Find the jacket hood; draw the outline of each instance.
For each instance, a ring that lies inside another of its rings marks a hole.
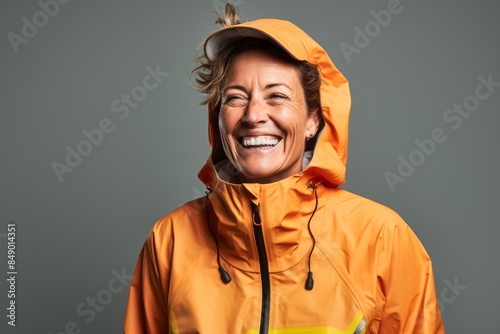
[[[336,67],[324,49],[306,33],[291,22],[277,19],[260,19],[223,28],[214,32],[205,40],[204,47],[205,56],[209,59],[214,55],[221,42],[229,38],[240,37],[255,37],[270,40],[276,43],[294,58],[300,61],[306,61],[317,66],[321,79],[320,95],[321,101],[321,110],[324,124],[317,137],[312,158],[307,167],[299,173],[306,177],[307,182],[320,182],[333,186],[337,186],[345,182],[345,176],[348,147],[348,126],[351,101],[348,81]],[[207,187],[212,188],[221,179],[213,165],[220,161],[214,161],[221,149],[219,132],[214,120],[214,106],[208,104],[208,126],[209,140],[212,150],[210,156],[198,175],[200,179]]]

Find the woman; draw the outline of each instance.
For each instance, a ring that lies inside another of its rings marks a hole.
[[[157,222],[146,241],[140,256],[131,286],[125,324],[126,333],[444,333],[435,293],[431,262],[424,248],[405,222],[393,211],[381,205],[338,188],[344,182],[347,154],[347,139],[350,98],[348,83],[319,45],[299,28],[287,21],[264,19],[241,24],[234,8],[228,4],[224,18],[218,18],[224,26],[206,39],[199,67],[195,70],[201,91],[206,94],[209,116],[209,139],[213,151],[198,176],[208,189],[206,198],[187,203]]]

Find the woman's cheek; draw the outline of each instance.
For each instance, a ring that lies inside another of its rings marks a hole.
[[[226,155],[230,160],[234,160],[235,156],[234,152],[236,143],[234,141],[237,139],[230,137],[234,129],[232,125],[230,117],[229,118],[227,114],[227,110],[221,110],[221,113],[219,117],[219,130],[220,138],[224,151]]]

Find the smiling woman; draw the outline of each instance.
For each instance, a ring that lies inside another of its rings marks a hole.
[[[223,147],[229,159],[229,163],[239,172],[235,175],[243,182],[253,182],[266,183],[275,182],[302,171],[302,159],[305,149],[305,140],[317,132],[319,124],[318,110],[308,111],[298,72],[292,64],[271,53],[261,50],[252,50],[239,54],[234,58],[226,75],[222,92],[222,100],[219,116],[219,128]]]
[[[234,6],[227,5],[224,18],[217,20],[224,26],[206,38],[199,65],[195,70],[198,84],[208,107],[211,154],[198,175],[207,188],[206,198],[186,203],[157,222],[148,237],[141,252],[131,286],[125,324],[125,333],[345,333],[444,333],[435,291],[431,260],[417,237],[397,213],[382,205],[339,188],[345,180],[350,102],[349,84],[320,45],[298,27],[287,21],[266,18],[241,24]]]

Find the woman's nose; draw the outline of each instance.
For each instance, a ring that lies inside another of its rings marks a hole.
[[[259,99],[252,98],[247,105],[243,118],[243,122],[249,125],[256,125],[260,123],[264,123],[268,120],[266,104],[262,101],[257,100]]]

